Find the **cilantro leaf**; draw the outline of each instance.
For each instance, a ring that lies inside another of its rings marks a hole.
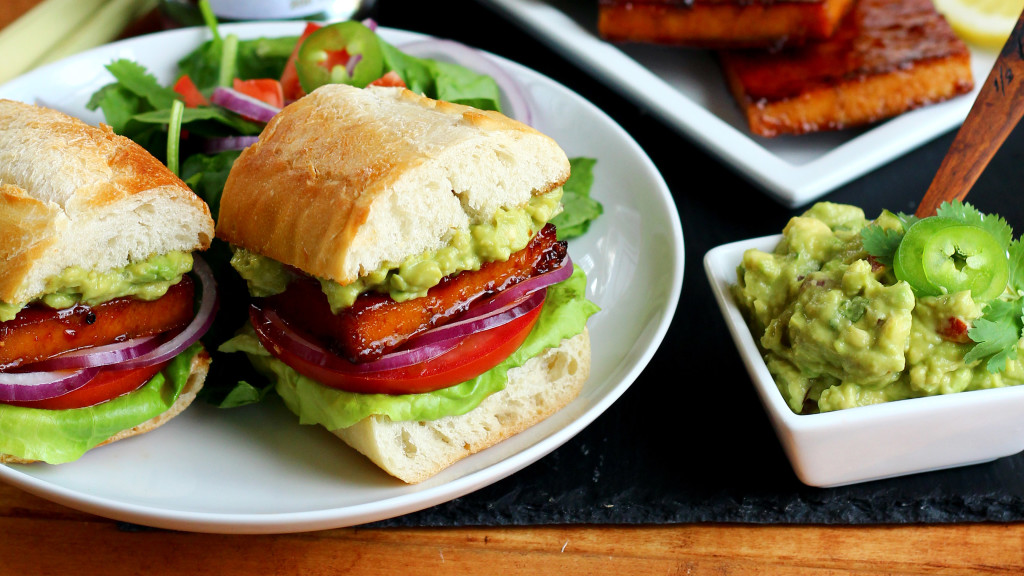
[[[903,231],[892,229],[885,229],[876,224],[872,224],[863,228],[861,234],[864,249],[880,263],[885,266],[892,267],[896,251],[904,235]]]
[[[944,202],[936,211],[937,216],[953,219],[968,224],[976,225],[988,231],[1002,244],[1004,248],[1008,248],[1013,239],[1013,230],[1003,218],[997,215],[989,215],[981,212],[968,203],[964,203],[959,200],[955,200],[951,202]]]
[[[903,226],[904,231],[908,230],[909,228],[920,220],[916,215],[903,213],[904,212],[899,212],[894,214]]]
[[[1024,292],[1024,244],[1020,239],[1012,241],[1008,250],[1009,256],[1009,277],[1008,284],[1016,293]]]
[[[145,67],[131,60],[125,59],[119,59],[107,65],[107,69],[124,89],[147,101],[155,109],[169,109],[178,95],[170,88],[162,86],[153,75],[149,73]]]
[[[1005,369],[1007,361],[1017,359],[1017,343],[1024,328],[1021,306],[1022,302],[1018,299],[1010,301],[994,300],[985,306],[982,317],[976,320],[967,335],[977,344],[963,357],[966,364],[987,358],[986,368],[992,374]]]

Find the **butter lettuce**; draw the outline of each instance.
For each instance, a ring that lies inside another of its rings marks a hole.
[[[520,348],[495,368],[473,379],[445,389],[423,394],[395,395],[353,393],[324,386],[301,375],[269,354],[261,345],[250,327],[219,347],[220,352],[245,352],[258,370],[270,379],[287,406],[298,415],[302,424],[320,424],[331,430],[348,427],[371,415],[386,415],[396,421],[419,420],[434,420],[445,416],[463,414],[475,408],[488,396],[505,388],[507,370],[521,365],[547,348],[558,346],[561,341],[582,332],[588,318],[599,310],[598,306],[585,298],[586,276],[580,268],[576,268],[570,278],[549,288],[544,307],[533,330]]]
[[[57,464],[77,460],[87,451],[120,432],[138,425],[165,412],[176,402],[189,377],[193,357],[203,348],[196,343],[174,358],[165,369],[136,391],[95,406],[65,410],[48,410],[0,404],[0,452],[22,458]]]

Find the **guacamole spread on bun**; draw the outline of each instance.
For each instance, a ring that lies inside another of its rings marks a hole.
[[[747,320],[775,382],[793,412],[807,414],[925,396],[1015,385],[1024,382],[1024,365],[1019,357],[1024,311],[1024,249],[1002,217],[984,214],[960,201],[943,204],[934,217],[922,218],[884,211],[871,222],[858,207],[822,202],[789,221],[777,246],[771,253],[751,248],[744,254],[732,292]]]

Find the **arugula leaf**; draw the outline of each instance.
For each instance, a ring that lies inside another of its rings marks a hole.
[[[182,165],[181,176],[188,186],[207,203],[214,218],[218,216],[220,198],[227,178],[233,164],[240,154],[241,150],[229,150],[213,155],[195,154],[187,158]]]
[[[1017,343],[1021,337],[1021,333],[1024,328],[1024,319],[1022,319],[1021,300],[1017,299],[1012,301],[994,300],[987,304],[983,311],[983,316],[975,321],[973,327],[969,329],[968,336],[977,343],[964,357],[965,364],[988,358],[986,368],[992,374],[1005,369],[1007,361],[1017,359]]]
[[[435,74],[433,68],[428,61],[407,54],[381,39],[379,43],[384,60],[385,71],[395,71],[405,82],[408,89],[416,93],[431,94],[435,92]]]
[[[1003,218],[997,215],[984,214],[968,203],[964,203],[959,200],[955,200],[951,202],[943,202],[937,210],[936,215],[941,217],[950,218],[964,223],[976,225],[985,229],[989,232],[1002,244],[1004,248],[1008,248],[1013,239],[1013,233],[1012,229]]]
[[[183,111],[182,125],[189,125],[198,121],[210,120],[231,128],[239,133],[246,135],[258,135],[262,130],[262,125],[245,119],[238,115],[220,108],[209,106],[202,106],[194,108],[188,108]],[[167,124],[171,119],[170,108],[138,113],[131,118],[139,122],[153,124]],[[190,125],[189,130],[195,130]]]
[[[589,196],[593,181],[593,169],[597,159],[584,157],[570,158],[571,175],[563,186],[563,193],[562,200],[563,210],[550,221],[556,226],[558,240],[563,240],[585,234],[591,222],[603,213],[603,205]]]
[[[435,83],[436,93],[433,98],[475,107],[480,109],[500,111],[500,91],[495,80],[491,77],[477,73],[462,66],[440,61],[435,61],[434,66],[436,73]]]

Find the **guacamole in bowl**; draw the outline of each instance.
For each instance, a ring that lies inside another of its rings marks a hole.
[[[831,411],[903,399],[1024,384],[1024,365],[1016,353],[1019,346],[1021,305],[1012,306],[1020,294],[1008,285],[1012,233],[1004,222],[960,204],[947,205],[935,218],[921,219],[885,212],[870,222],[859,207],[822,202],[789,221],[775,250],[748,249],[743,255],[732,292],[762,350],[765,362],[791,411],[802,414]],[[990,354],[984,353],[995,344],[986,340],[986,326],[1010,319],[997,336],[1007,344]],[[951,242],[935,245],[936,223],[948,223],[947,229],[958,228]],[[926,231],[919,247],[910,247],[920,229]],[[983,254],[973,247],[981,243],[991,252]],[[1015,309],[1017,318],[1005,318],[1008,309]],[[936,259],[934,265],[921,263],[930,257]],[[982,225],[989,218],[998,226]]]
[[[857,207],[821,202],[787,223],[782,234],[733,242],[713,248],[704,257],[704,269],[734,343],[781,444],[799,479],[807,485],[829,487],[988,461],[1024,451],[1024,385],[1024,370],[1019,352],[1024,312],[1024,249],[1003,220],[985,215],[962,203],[945,206],[935,221],[886,212],[869,221]],[[739,383],[716,383],[728,391]]]

